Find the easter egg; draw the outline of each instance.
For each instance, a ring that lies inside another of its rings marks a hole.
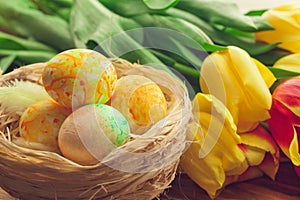
[[[92,165],[99,162],[107,155],[116,148],[120,146],[129,139],[130,128],[128,123],[121,113],[112,107],[104,104],[90,104],[82,107],[73,112],[64,122],[60,128],[58,140],[60,150],[65,157],[81,165]]]
[[[64,107],[58,104],[52,100],[43,100],[29,106],[22,114],[19,125],[20,138],[17,138],[15,141],[18,145],[33,149],[40,150],[44,150],[48,151],[59,152],[58,143],[58,135],[60,127],[67,116],[71,114],[71,110]]]
[[[120,78],[117,83],[116,89],[112,98],[111,99],[111,105],[122,113],[129,123],[132,133],[141,134],[154,124],[166,116],[167,110],[167,105],[166,100],[163,93],[160,88],[156,83],[149,79],[143,76],[139,75],[128,75]]]
[[[43,85],[50,96],[61,105],[71,108],[77,108],[86,104],[103,103],[107,102],[111,97],[115,89],[117,78],[116,70],[110,61],[104,56],[96,51],[85,49],[72,49],[60,53],[55,56],[49,61],[47,62],[42,75]]]

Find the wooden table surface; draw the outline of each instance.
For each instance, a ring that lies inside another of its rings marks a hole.
[[[277,175],[276,181],[273,181],[267,177],[263,177],[247,181],[241,183],[237,183],[227,186],[225,189],[215,200],[231,200],[235,199],[252,200],[300,200],[300,178],[298,178],[291,164],[289,163],[281,163],[279,171]],[[170,199],[175,200],[211,200],[206,194],[204,190],[199,187],[184,174],[181,174],[173,181],[172,188],[166,191],[164,195],[160,200],[166,200]]]
[[[295,173],[291,164],[289,163],[281,163],[279,171],[277,175],[277,180],[273,181],[266,177],[263,177],[248,181],[240,183],[236,183],[226,187],[226,189],[215,200],[231,200],[235,199],[252,200],[300,200],[300,180]],[[199,187],[184,174],[178,174],[176,178],[173,182],[171,188],[166,190],[160,197],[161,200],[210,200],[210,199],[203,190]],[[16,200],[7,194],[7,193],[0,189],[0,200]]]

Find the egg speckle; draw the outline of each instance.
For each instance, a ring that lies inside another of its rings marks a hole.
[[[138,134],[142,134],[145,130],[155,123],[161,119],[166,116],[167,110],[167,105],[166,100],[163,93],[157,84],[151,80],[143,76],[139,75],[129,75],[120,78],[117,83],[116,89],[114,94],[111,100],[111,105],[122,113],[129,123],[130,124],[131,132]]]
[[[58,104],[52,100],[43,100],[29,106],[23,113],[20,119],[19,127],[20,137],[16,141],[18,145],[34,149],[51,151],[58,152],[58,136],[59,130],[61,125],[65,119],[72,111]]]
[[[71,108],[77,108],[86,104],[103,103],[107,102],[111,97],[116,86],[117,76],[115,68],[109,60],[101,54],[95,51],[86,49],[71,49],[58,54],[48,61],[43,72],[42,78],[44,87],[50,96],[61,105]]]
[[[89,165],[96,164],[117,147],[125,143],[129,138],[130,129],[128,123],[119,111],[110,106],[102,104],[90,104],[82,107],[72,113],[65,121],[61,127],[58,139],[59,147],[63,155],[67,158],[77,163],[84,165]]]

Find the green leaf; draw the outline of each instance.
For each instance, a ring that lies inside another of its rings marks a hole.
[[[41,11],[24,6],[14,3],[19,1],[5,1],[1,2],[0,11],[0,26],[18,35],[22,36],[26,38],[33,38],[38,41],[42,42],[59,50],[63,50],[75,47],[74,46],[67,22],[60,18],[56,16],[51,16],[43,14]]]
[[[143,0],[102,0],[98,0],[98,1],[113,12],[114,12],[119,15],[127,17],[138,15],[150,12],[151,10],[151,9],[147,7]]]
[[[291,52],[278,48],[276,48],[272,50],[262,54],[252,56],[257,59],[263,63],[268,66],[273,66],[274,63],[279,59],[290,54],[291,54]]]
[[[242,14],[239,8],[236,3],[220,0],[185,0],[179,2],[176,7],[191,13],[203,19],[208,21],[209,23],[214,24],[222,25],[225,27],[230,27],[235,28],[242,31],[253,31],[258,30],[256,26],[251,19],[251,18]]]
[[[267,11],[267,9],[263,9],[261,10],[252,10],[246,13],[245,15],[248,16],[262,16],[263,13]]]
[[[71,10],[71,7],[73,3],[73,0],[31,0],[38,8],[39,10],[48,15],[54,15],[58,16],[67,21],[69,21],[70,14]]]
[[[38,10],[38,7],[30,0],[14,0],[9,3],[16,5],[14,6],[19,6],[23,8],[33,9]]]
[[[194,69],[192,66],[188,66],[178,62],[174,59],[174,57],[167,56],[163,51],[163,53],[159,51],[155,50],[151,50],[151,52],[159,58],[163,62],[168,66],[176,70],[176,75],[182,79],[184,76],[185,80],[185,84],[186,84],[188,88],[193,88],[192,90],[195,92],[199,92],[200,89],[199,84],[199,80],[200,74],[199,70]],[[190,94],[191,100],[194,96],[194,94]]]
[[[167,55],[156,50],[152,50],[150,51],[165,63],[169,66],[172,67],[185,75],[187,75],[195,78],[199,78],[199,70],[193,68],[193,67],[182,64],[177,62],[175,59],[168,56]]]
[[[56,53],[43,51],[35,50],[6,50],[0,49],[0,56],[9,56],[13,55],[16,56],[17,59],[23,63],[28,64],[40,62],[45,62],[49,60],[54,56],[56,55]]]
[[[157,27],[171,30],[170,35],[171,33],[173,38],[174,37],[180,36],[180,34],[184,35],[189,40],[185,41],[182,40],[185,44],[187,46],[194,49],[210,51],[221,50],[225,48],[217,45],[210,44],[211,42],[210,38],[200,29],[198,27],[191,23],[182,19],[177,18],[169,16],[155,15],[145,14],[142,16],[137,16],[132,19],[134,19],[143,26],[146,27]],[[161,42],[165,36],[161,35],[162,36],[158,36],[158,38]]]
[[[75,0],[38,0],[41,1],[45,1],[50,2],[50,1],[54,3],[59,6],[64,7],[71,7],[73,5],[74,1]]]
[[[202,66],[202,60],[201,60],[191,51],[180,42],[176,40],[171,38],[171,39],[178,49],[182,56],[183,57],[189,62],[190,62],[190,64],[197,68],[199,71],[201,64]]]
[[[10,55],[5,57],[4,57],[0,59],[0,76],[3,73],[7,72],[6,71],[16,58],[16,55]]]
[[[184,64],[190,65],[190,66],[194,68],[199,69],[202,64],[202,60],[195,55],[192,49],[191,49],[184,45],[187,43],[192,43],[192,42],[196,43],[198,42],[192,40],[192,39],[181,34],[167,29],[160,29],[156,28],[155,30],[146,30],[146,36],[145,38],[147,42],[146,45],[147,46],[152,49],[156,49],[162,52],[168,57],[173,57],[175,62],[184,60]],[[202,48],[201,50],[205,52]]]
[[[86,45],[90,40],[95,42],[100,46],[95,49],[102,49],[109,57],[122,57],[133,62],[139,62],[142,64],[147,64],[151,63],[158,68],[166,71],[172,74],[169,68],[166,66],[158,59],[146,49],[138,43],[132,38],[130,36],[130,31],[125,31],[123,26],[128,27],[129,23],[131,28],[133,27],[140,28],[140,25],[129,19],[123,18],[113,13],[97,1],[89,0],[84,1],[76,0],[71,13],[71,18],[70,22],[71,26],[71,31],[77,47],[86,47]],[[137,29],[137,33],[144,33],[139,31],[142,29]],[[134,32],[131,35],[135,35],[135,30],[131,30]],[[127,20],[129,22],[123,22]]]
[[[237,46],[245,50],[250,54],[252,55],[256,55],[264,53],[275,47],[277,43],[273,44],[268,44],[260,43],[256,41],[255,37],[246,35],[240,36],[234,35],[229,32],[219,30],[200,18],[196,17],[196,16],[187,12],[177,9],[171,8],[165,13],[171,17],[179,18],[186,21],[191,23],[198,27],[201,30],[207,34],[214,43],[226,46],[231,45]]]
[[[279,68],[271,67],[267,68],[273,73],[276,78],[276,79],[280,80],[290,78],[297,76],[299,76],[300,74],[300,73],[293,71],[291,71]]]
[[[257,28],[256,32],[257,31],[272,30],[275,28],[262,17],[260,16],[251,16],[251,18],[253,22]]]
[[[253,49],[248,48],[249,53],[253,56],[262,54],[266,52],[268,52],[276,48],[280,42],[278,42],[267,44],[260,42],[256,41],[252,47],[253,47]],[[245,48],[247,48],[246,46]]]
[[[21,38],[19,37],[4,33],[5,32],[0,32],[0,49],[20,50],[27,50],[25,49],[32,50],[51,51],[55,51],[54,49],[46,45],[32,40],[26,39]]]
[[[253,39],[254,41],[255,37],[255,33],[251,32],[247,32],[238,30],[233,28],[227,28],[223,30],[221,30],[224,34],[225,32],[230,34],[234,36],[232,37],[237,37],[246,38]]]
[[[156,10],[166,10],[176,5],[179,1],[180,0],[143,0],[143,1],[146,5],[148,7],[151,9]]]

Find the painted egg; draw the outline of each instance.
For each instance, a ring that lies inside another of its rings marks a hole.
[[[122,113],[129,123],[132,133],[139,134],[144,133],[147,129],[160,120],[166,116],[167,110],[167,105],[166,100],[163,93],[160,88],[156,83],[149,79],[143,76],[139,75],[129,75],[120,78],[117,83],[116,89],[112,98],[111,99],[111,105]]]
[[[58,143],[58,135],[60,127],[67,116],[71,114],[71,110],[64,107],[52,100],[43,100],[29,106],[23,113],[20,119],[19,127],[20,137],[15,141],[18,145],[33,149],[51,151],[55,152],[59,152]]]
[[[82,107],[73,112],[65,121],[61,127],[59,133],[58,141],[60,150],[65,157],[81,165],[92,165],[98,163],[114,149],[128,141],[130,130],[128,122],[119,111],[110,106],[103,104],[90,104]]]
[[[51,97],[61,105],[71,108],[77,108],[86,104],[103,103],[107,102],[111,97],[116,86],[117,76],[115,68],[109,60],[101,54],[95,51],[86,49],[71,49],[58,54],[48,61],[43,72],[42,78],[44,87]]]

